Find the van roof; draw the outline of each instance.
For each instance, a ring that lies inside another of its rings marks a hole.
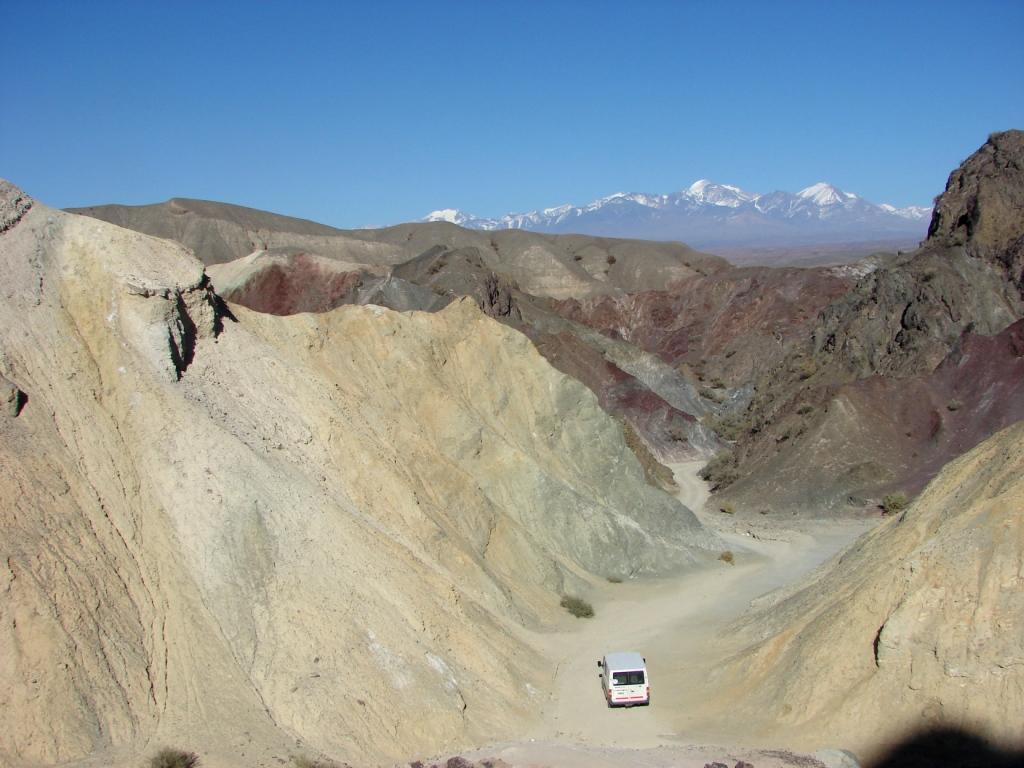
[[[605,662],[607,667],[612,670],[619,671],[628,671],[645,669],[645,663],[643,658],[640,653],[634,652],[614,652],[605,654]]]

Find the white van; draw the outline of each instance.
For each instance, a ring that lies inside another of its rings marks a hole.
[[[635,652],[617,652],[607,654],[596,663],[601,670],[601,678],[604,694],[609,707],[641,705],[650,705],[650,689],[645,658]]]

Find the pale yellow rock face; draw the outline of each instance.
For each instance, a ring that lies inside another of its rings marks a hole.
[[[642,469],[590,391],[548,366],[525,337],[491,320],[464,300],[437,314],[399,314],[376,307],[347,306],[323,315],[264,316],[231,306],[232,318],[209,288],[201,265],[181,246],[36,205],[0,237],[0,375],[27,395],[20,413],[0,419],[0,764],[55,763],[104,752],[113,763],[137,764],[139,752],[165,743],[204,752],[204,765],[247,764],[283,744],[363,762],[437,752],[515,735],[532,722],[552,672],[522,633],[561,616],[560,593],[583,593],[593,577],[665,570],[713,557],[721,547],[684,506],[644,483]]]
[[[761,607],[738,631],[757,642],[734,659],[720,678],[733,717],[749,717],[752,732],[788,733],[797,743],[813,746],[830,743],[853,747],[866,757],[868,750],[923,728],[944,725],[965,728],[1020,747],[1024,744],[1024,422],[1019,422],[947,465],[905,513],[877,527],[801,586]]]

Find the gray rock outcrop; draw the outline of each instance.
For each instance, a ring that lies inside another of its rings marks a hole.
[[[11,417],[15,417],[19,415],[24,399],[24,394],[17,387],[2,376],[0,376],[0,402],[6,415]]]
[[[1014,284],[1024,293],[1024,131],[1013,130],[992,134],[983,146],[950,175],[945,191],[937,200],[928,234],[929,242],[949,247],[963,246],[972,256],[1000,265]]]

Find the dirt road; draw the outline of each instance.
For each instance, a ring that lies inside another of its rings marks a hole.
[[[779,531],[778,536],[754,538],[739,524],[718,512],[703,512],[708,490],[697,475],[700,462],[673,466],[680,489],[679,498],[721,535],[734,555],[735,565],[717,561],[713,566],[668,579],[603,585],[594,597],[595,618],[575,621],[570,631],[541,638],[552,658],[560,659],[539,739],[564,741],[621,748],[645,748],[662,744],[697,743],[711,739],[720,744],[743,743],[742,733],[732,733],[728,723],[698,732],[692,729],[707,691],[702,689],[707,671],[719,662],[723,646],[716,633],[745,611],[752,599],[803,576],[866,530],[866,523],[806,524],[806,531]],[[651,685],[652,706],[627,709],[607,709],[595,663],[605,652],[636,649],[646,657]]]

